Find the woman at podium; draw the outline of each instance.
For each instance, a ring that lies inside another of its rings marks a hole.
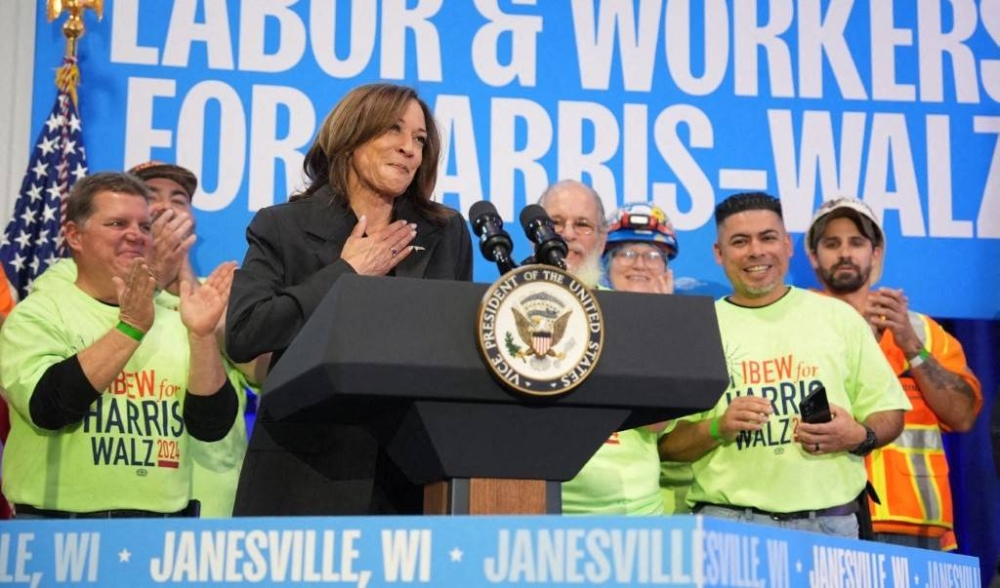
[[[274,366],[340,276],[351,274],[470,281],[472,272],[471,242],[465,221],[458,212],[432,201],[440,149],[439,135],[431,111],[412,88],[388,84],[370,84],[349,91],[327,116],[303,162],[309,186],[286,203],[259,210],[247,229],[248,250],[234,280],[226,323],[226,347],[231,358],[239,362],[272,351]],[[267,395],[263,397],[241,476],[234,515],[346,515],[420,513],[422,508],[422,489],[411,484],[384,453],[369,431],[375,416],[361,408],[332,424],[321,416],[289,423],[269,418]],[[372,312],[366,308],[357,308],[358,313]]]

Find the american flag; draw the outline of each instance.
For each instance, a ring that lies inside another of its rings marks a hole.
[[[76,105],[68,90],[59,92],[51,113],[47,119],[32,151],[13,214],[0,241],[0,261],[11,284],[21,298],[27,295],[34,279],[59,258],[65,255],[61,233],[62,201],[76,181],[87,174],[87,163],[82,141],[82,128]]]

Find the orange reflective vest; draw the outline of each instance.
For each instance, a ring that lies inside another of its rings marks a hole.
[[[13,295],[8,281],[5,276],[4,272],[0,269],[0,316],[5,317],[10,313],[16,301]]]
[[[933,537],[940,537],[944,549],[954,549],[952,499],[942,435],[948,429],[926,403],[916,381],[909,373],[909,363],[901,349],[896,345],[891,331],[886,330],[879,343],[887,359],[897,375],[913,407],[905,416],[904,432],[893,442],[872,452],[866,459],[869,477],[881,500],[881,505],[870,502],[874,532]],[[942,367],[961,376],[975,391],[977,414],[982,405],[981,383],[969,370],[960,343],[937,323],[925,315],[909,311],[911,324],[927,350]]]

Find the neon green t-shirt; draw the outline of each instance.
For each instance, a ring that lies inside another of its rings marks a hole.
[[[113,329],[119,319],[119,308],[98,302],[72,284],[52,285],[27,297],[13,311],[0,331],[0,379],[11,408],[11,429],[3,459],[3,492],[10,501],[42,508],[80,512],[113,509],[135,509],[170,512],[184,508],[190,497],[191,462],[182,414],[189,369],[188,335],[177,313],[156,306],[154,325],[113,383],[97,397],[82,420],[54,432],[36,427],[30,419],[30,399],[37,383],[50,366],[76,354]]]
[[[693,479],[693,472],[690,463],[667,461],[661,462],[659,483],[664,505],[664,514],[670,515],[691,514],[691,508],[686,501]]]
[[[660,466],[657,444],[659,434],[643,427],[614,433],[601,447],[574,478],[562,484],[562,509],[564,514],[653,515],[661,515],[665,512],[658,481]]]
[[[257,390],[230,360],[223,358],[228,377],[236,391],[239,405],[236,419],[231,429],[223,439],[211,443],[192,438],[189,442],[189,451],[192,458],[192,496],[201,502],[201,518],[215,518],[232,516],[241,469],[248,445],[246,422],[244,418],[247,402],[247,387]],[[179,307],[179,297],[164,291],[156,297],[156,304],[175,310]]]
[[[257,390],[225,356],[224,363],[228,377],[237,392],[239,409],[233,426],[224,439],[214,442],[206,442],[189,437],[189,452],[192,459],[192,497],[201,502],[201,518],[228,517],[232,515],[240,473],[248,443],[244,414],[247,402],[247,387]],[[33,293],[75,282],[77,275],[76,265],[72,259],[62,259],[51,266],[33,282]],[[179,297],[162,290],[155,299],[156,304],[175,312],[179,306]]]
[[[828,508],[853,501],[865,486],[866,474],[863,458],[846,453],[809,455],[793,440],[794,420],[799,415],[799,403],[812,388],[825,385],[830,403],[843,407],[860,422],[873,412],[910,408],[910,404],[879,347],[867,322],[850,306],[838,300],[793,287],[784,297],[763,308],[743,308],[724,299],[715,303],[731,385],[712,410],[683,418],[694,422],[722,415],[733,398],[742,395],[762,396],[772,401],[773,415],[760,432],[743,432],[734,440],[713,449],[692,464],[695,479],[687,498],[688,504],[707,503],[754,507],[774,513]]]

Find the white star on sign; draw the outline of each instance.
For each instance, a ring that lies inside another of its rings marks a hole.
[[[130,563],[131,552],[128,551],[127,548],[123,548],[118,554],[120,564],[121,563]]]
[[[795,566],[797,572],[801,572],[802,570],[802,562],[800,561],[796,561]]]
[[[449,553],[451,563],[452,562],[462,562],[463,553],[458,547],[454,547]]]

